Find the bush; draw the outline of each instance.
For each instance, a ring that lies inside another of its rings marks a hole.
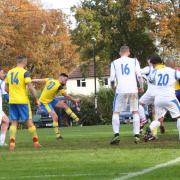
[[[111,123],[112,115],[113,103],[114,95],[114,91],[113,93],[112,89],[103,88],[101,89],[100,90],[97,95],[98,108],[98,112],[101,118],[101,120],[103,123],[104,124],[109,124]]]
[[[80,97],[81,101],[81,114],[80,112],[81,119],[83,123],[83,125],[94,125],[101,124],[100,116],[95,111],[94,100],[94,96],[82,96]]]

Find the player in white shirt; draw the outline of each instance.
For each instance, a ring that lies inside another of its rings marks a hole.
[[[5,77],[5,73],[4,72],[1,68],[0,71],[0,123],[1,127],[0,134],[0,146],[6,146],[7,144],[5,142],[6,134],[9,124],[9,119],[7,115],[3,112],[2,105],[2,97],[4,94],[5,98],[8,98],[8,95],[6,91],[5,90],[5,85],[4,81],[3,81]]]
[[[150,125],[149,130],[145,136],[145,141],[154,139],[153,135],[152,133],[154,129],[159,127],[160,125],[159,119],[165,116],[166,111],[170,111],[171,117],[177,119],[177,126],[179,133],[179,139],[180,137],[180,105],[178,99],[176,98],[175,91],[175,83],[179,78],[180,80],[180,72],[164,65],[163,66],[161,58],[157,55],[153,55],[150,60],[153,65],[155,69],[150,78],[150,81],[154,83],[156,88],[154,94],[155,92],[155,103],[154,101],[155,107],[155,121],[153,121]]]
[[[140,126],[140,119],[138,111],[138,94],[137,79],[138,79],[140,86],[140,91],[143,92],[143,80],[140,71],[140,66],[138,60],[134,58],[129,58],[128,56],[130,55],[130,51],[128,46],[122,46],[120,49],[120,55],[121,57],[119,59],[115,60],[111,63],[111,70],[110,77],[112,89],[115,91],[115,95],[113,105],[112,125],[114,134],[114,136],[110,143],[111,144],[119,144],[120,139],[119,136],[119,131],[120,125],[119,114],[127,108],[127,105],[128,101],[130,105],[130,110],[133,114],[133,131],[135,139],[135,143],[137,143],[140,139],[139,140]]]
[[[142,69],[141,68],[141,73],[147,80],[147,90],[141,97],[139,101],[140,105],[139,106],[139,111],[141,122],[141,128],[145,127],[144,126],[147,122],[147,120],[145,114],[144,106],[154,105],[152,104],[154,104],[155,94],[155,85],[153,84],[149,81],[149,77],[150,77],[154,69],[151,63],[150,62],[150,57],[148,57],[147,61],[149,66],[147,66]],[[163,120],[162,118],[161,123],[160,129],[163,134],[165,131],[163,124]],[[157,131],[156,129],[154,133],[157,135]]]

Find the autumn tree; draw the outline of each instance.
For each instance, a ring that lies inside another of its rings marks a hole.
[[[137,16],[134,15],[138,14],[140,16],[144,14],[148,14],[151,18],[151,21],[148,22],[147,26],[152,37],[157,43],[159,49],[161,54],[164,56],[174,56],[178,58],[179,54],[180,40],[180,1],[178,0],[131,0],[131,6],[130,4],[131,12],[131,16],[133,20],[133,24],[135,24],[137,20]]]
[[[147,23],[150,22],[150,16],[146,13],[138,17],[135,13],[132,17],[131,12],[131,0],[87,0],[82,2],[79,6],[72,8],[75,13],[75,17],[77,21],[77,27],[72,31],[72,35],[74,43],[78,45],[82,60],[87,62],[91,61],[92,57],[92,37],[96,37],[96,57],[97,63],[101,68],[105,64],[109,64],[111,60],[112,60],[118,57],[118,53],[120,46],[127,44],[131,50],[133,56],[138,58],[142,64],[145,64],[145,60],[147,56],[153,53],[156,49],[151,38],[147,29]],[[136,16],[136,21],[132,22],[133,16]]]
[[[66,22],[66,17],[61,10],[46,10],[42,9],[40,5],[35,1],[21,0],[5,0],[0,2],[0,65],[6,67],[11,68],[15,63],[14,58],[19,54],[23,54],[27,55],[30,61],[29,65],[29,69],[33,70],[33,74],[36,76],[43,77],[58,75],[60,71],[61,72],[68,72],[78,63],[79,59],[78,54],[75,52],[76,46],[71,44],[71,39],[68,26]]]

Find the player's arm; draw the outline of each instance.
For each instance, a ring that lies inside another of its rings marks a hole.
[[[35,99],[37,105],[40,106],[40,103],[38,98],[37,93],[32,83],[32,81],[30,77],[30,75],[28,71],[27,70],[24,74],[24,77],[25,83],[27,86],[29,90]]]
[[[150,72],[150,66],[147,66],[141,69],[140,70],[141,74],[143,75],[147,75],[148,76]]]
[[[5,81],[3,81],[1,85],[2,94],[4,99],[7,101],[9,101],[9,96],[5,89]]]
[[[180,80],[180,71],[179,70],[175,70],[175,78],[176,80]]]
[[[111,88],[112,88],[115,93],[116,88],[115,83],[116,78],[115,69],[113,62],[111,63],[110,76]]]
[[[37,105],[40,106],[40,104],[37,94],[37,92],[33,86],[33,84],[31,82],[27,84],[29,90],[33,96],[35,100]]]
[[[144,92],[144,84],[143,79],[140,68],[140,65],[137,59],[135,59],[136,63],[136,73],[137,79],[139,83],[140,89],[139,87],[139,92]]]
[[[80,99],[78,98],[76,98],[76,99],[69,95],[64,91],[65,92],[61,93],[65,98],[73,102],[75,103],[73,104],[77,104],[76,105],[80,103]]]
[[[47,78],[43,78],[45,79],[32,79],[32,82],[35,83],[43,83],[47,82]]]

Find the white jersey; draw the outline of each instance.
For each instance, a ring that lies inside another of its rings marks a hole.
[[[137,77],[141,77],[140,68],[140,67],[139,63],[137,59],[131,58],[124,56],[116,60],[114,60],[111,64],[111,73],[110,78],[111,82],[114,81],[116,82],[116,93],[136,93],[138,92],[137,83]]]
[[[5,90],[5,81],[1,80],[0,79],[0,84],[1,96],[7,94],[8,94]]]
[[[168,97],[175,97],[175,83],[179,78],[180,80],[180,71],[175,70],[169,67],[163,67],[163,68],[155,70],[154,71],[151,76],[150,79],[155,85],[156,87],[155,96]]]
[[[153,66],[147,66],[142,69],[141,70],[142,77],[144,75],[147,81],[148,89],[153,89],[154,88],[154,84],[153,84],[149,81],[149,77],[150,77],[154,69]]]

